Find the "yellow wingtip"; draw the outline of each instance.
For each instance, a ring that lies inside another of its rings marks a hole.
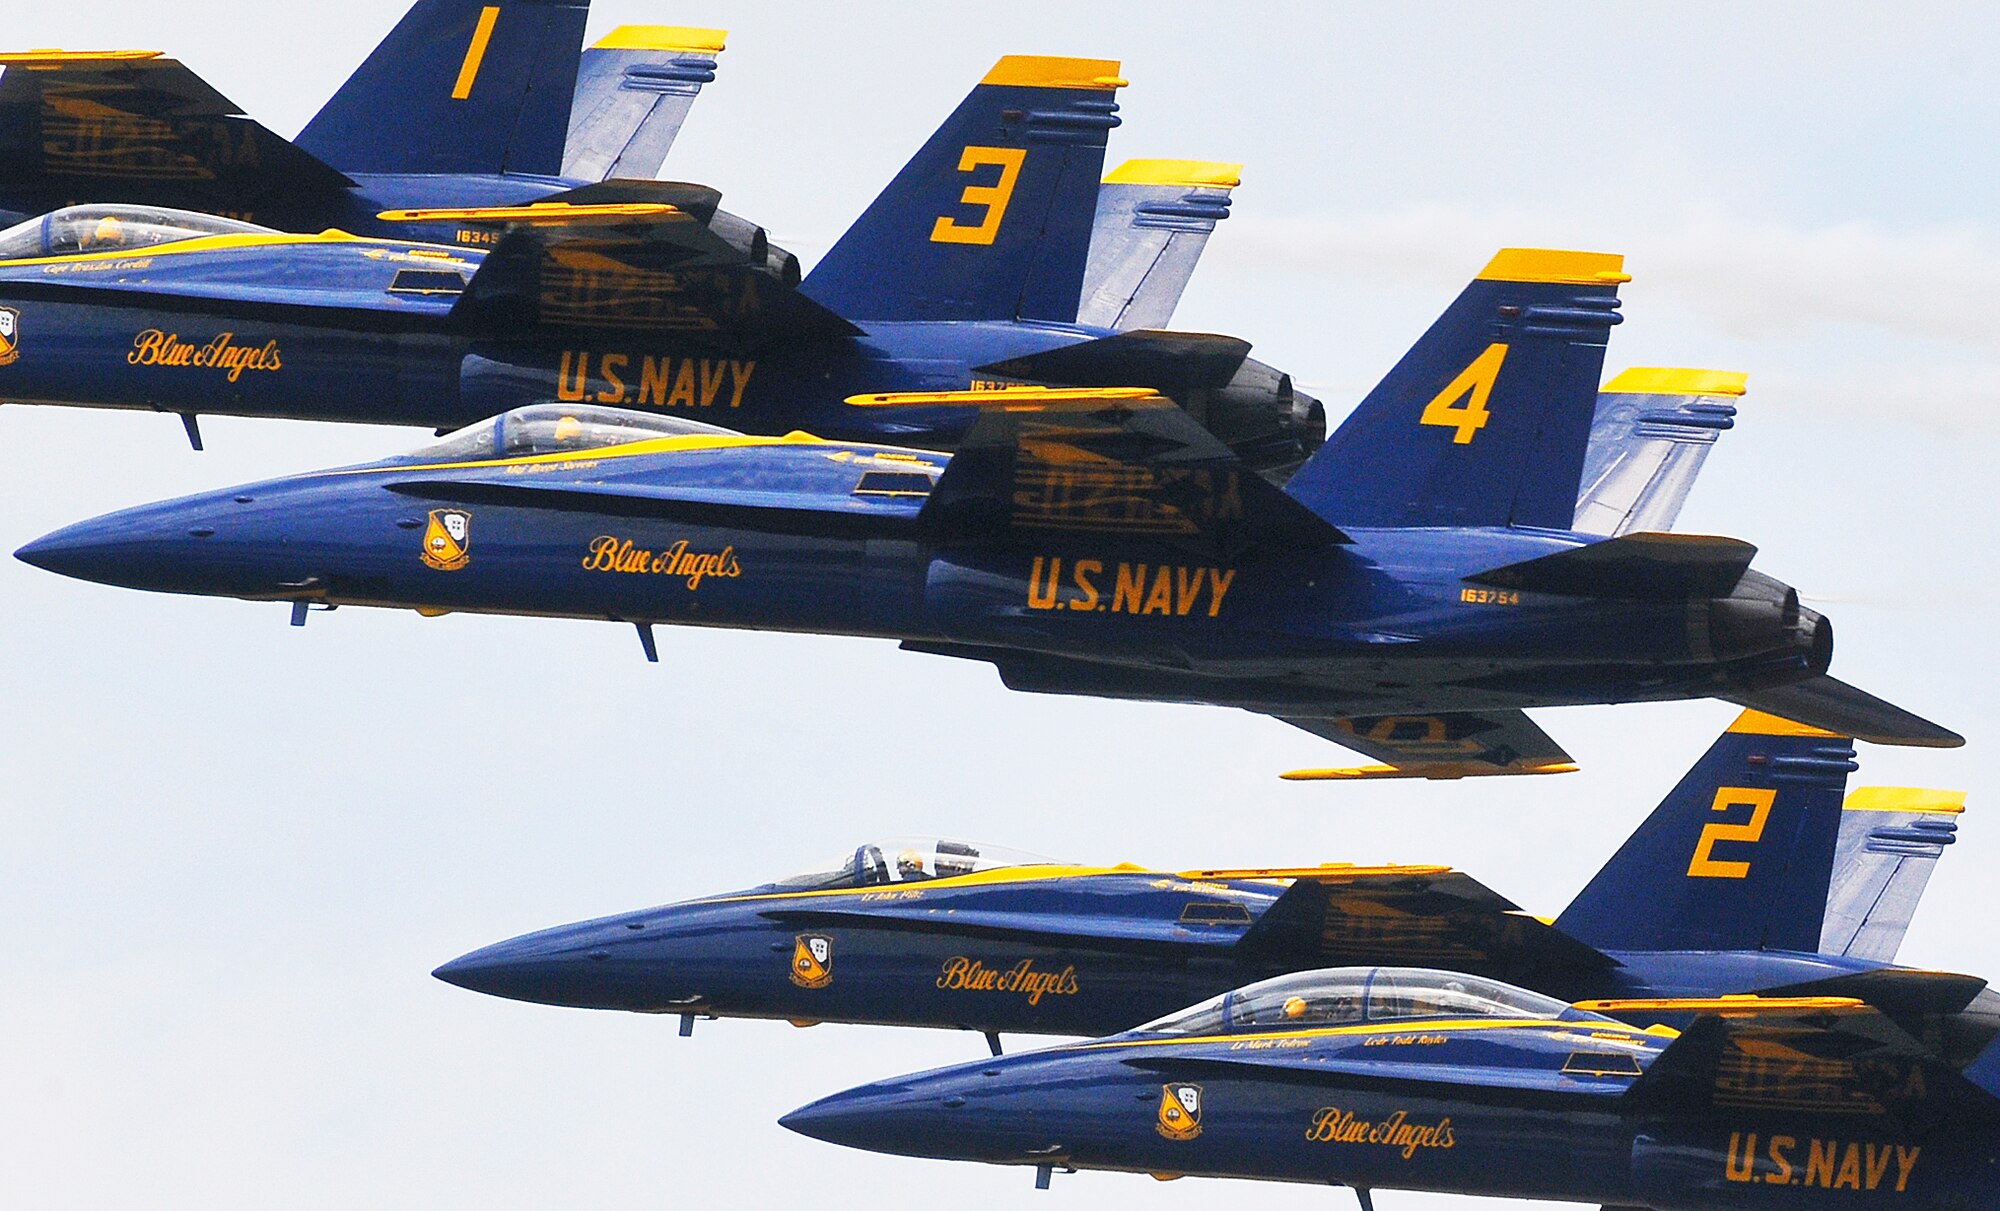
[[[1052,56],[1007,55],[1001,58],[980,82],[984,85],[1048,88],[1115,90],[1129,83],[1119,75],[1121,64],[1118,60],[1093,59]]]
[[[1478,276],[1479,280],[1488,280],[1589,285],[1630,282],[1631,276],[1623,272],[1623,255],[1618,254],[1531,248],[1504,248],[1497,253]]]
[[[1840,734],[1802,724],[1777,716],[1753,709],[1746,709],[1728,729],[1729,734],[1751,735],[1817,737],[1838,738]]]
[[[1167,398],[1154,389],[1145,387],[1057,388],[1037,386],[1020,386],[980,390],[862,394],[847,397],[844,402],[857,407],[940,406],[998,407],[1037,410],[1064,406],[1101,407],[1109,404],[1168,403]]]
[[[1961,814],[1965,810],[1966,792],[1957,790],[1899,787],[1861,787],[1853,790],[1846,797],[1843,808],[1850,811],[1901,812],[1924,814]]]
[[[659,50],[695,53],[718,54],[724,50],[728,30],[693,27],[654,25],[624,25],[618,27],[594,45],[594,49],[617,50]]]
[[[1202,187],[1232,189],[1241,184],[1242,163],[1156,159],[1136,159],[1127,161],[1103,179],[1105,184],[1146,185],[1167,185],[1193,188]]]
[[[0,65],[95,61],[130,61],[155,59],[163,57],[162,51],[133,49],[93,51],[73,51],[56,48],[38,48],[23,52],[0,53]]]
[[[1469,777],[1550,775],[1578,772],[1580,767],[1572,762],[1554,762],[1518,767],[1500,767],[1478,762],[1440,762],[1404,767],[1382,764],[1367,766],[1292,770],[1280,774],[1280,779],[1288,781],[1333,781],[1401,779],[1453,780]]]
[[[1741,372],[1685,368],[1635,367],[1621,372],[1602,388],[1605,393],[1679,395],[1723,395],[1740,397],[1746,393],[1747,373]]]

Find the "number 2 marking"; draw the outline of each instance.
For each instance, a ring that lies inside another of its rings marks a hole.
[[[1421,416],[1420,424],[1454,429],[1454,444],[1470,444],[1477,432],[1487,424],[1490,417],[1487,405],[1508,349],[1508,345],[1496,343],[1491,345],[1427,404]]]
[[[1712,858],[1713,847],[1722,842],[1758,843],[1773,807],[1776,790],[1723,787],[1718,789],[1712,807],[1712,811],[1723,812],[1738,806],[1752,807],[1751,819],[1741,824],[1716,822],[1705,825],[1687,872],[1689,878],[1747,879],[1751,868],[1750,861],[1723,861]]]
[[[969,185],[964,188],[960,200],[962,205],[983,207],[984,213],[979,223],[971,226],[959,225],[951,215],[937,218],[930,238],[932,242],[990,246],[994,243],[1018,180],[1027,152],[1025,148],[1006,148],[967,146],[958,164],[958,172],[969,173],[980,167],[998,167],[1001,171],[997,182],[991,186]]]

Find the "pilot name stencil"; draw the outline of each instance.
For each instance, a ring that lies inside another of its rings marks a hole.
[[[224,370],[229,383],[236,383],[245,371],[274,372],[283,369],[279,343],[275,338],[255,347],[235,344],[235,332],[222,332],[203,344],[195,344],[182,339],[178,334],[149,329],[137,334],[126,360],[133,366]]]
[[[731,579],[741,576],[741,568],[731,545],[717,552],[691,551],[685,538],[660,551],[638,547],[632,540],[606,535],[591,540],[588,556],[581,562],[584,571],[640,575],[657,575],[682,577],[689,591],[698,590],[703,580],[712,577]]]
[[[1029,1005],[1038,1005],[1043,996],[1070,996],[1080,992],[1073,965],[1058,971],[1035,970],[1032,959],[1024,959],[1009,968],[995,968],[965,956],[954,956],[944,963],[935,985],[938,989],[949,991],[991,992],[1026,995]]]
[[[1335,1107],[1323,1107],[1315,1112],[1305,1138],[1312,1142],[1375,1145],[1399,1150],[1405,1160],[1412,1159],[1420,1149],[1451,1149],[1456,1145],[1449,1116],[1429,1125],[1411,1123],[1408,1111],[1398,1110],[1382,1121],[1369,1121]]]
[[[1210,618],[1218,617],[1238,571],[1216,567],[1122,562],[1107,564],[1104,560],[1035,556],[1030,570],[1027,601],[1031,609],[1080,611],[1184,617],[1198,610]]]
[[[1904,1194],[1922,1151],[1922,1147],[1887,1143],[1859,1142],[1775,1134],[1764,1141],[1757,1132],[1731,1132],[1725,1171],[1728,1181],[1876,1192],[1886,1185],[1896,1193]]]

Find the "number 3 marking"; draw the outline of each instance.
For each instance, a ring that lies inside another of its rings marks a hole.
[[[1428,403],[1421,416],[1421,424],[1455,429],[1454,444],[1470,444],[1477,432],[1487,424],[1490,417],[1487,405],[1508,349],[1508,345],[1496,343],[1491,345]]]
[[[1003,148],[967,146],[958,164],[958,172],[969,173],[980,167],[998,167],[1001,171],[997,183],[989,186],[967,185],[960,198],[962,205],[983,207],[984,211],[981,221],[975,226],[959,225],[952,216],[939,217],[934,226],[930,242],[991,246],[995,241],[1027,154],[1024,148]]]
[[[1720,842],[1739,842],[1752,845],[1760,840],[1773,807],[1776,791],[1725,787],[1717,789],[1712,811],[1722,812],[1737,806],[1752,807],[1752,817],[1744,824],[1709,823],[1703,829],[1687,873],[1690,878],[1712,878],[1743,879],[1748,877],[1751,867],[1749,861],[1723,861],[1712,858],[1713,847]]]

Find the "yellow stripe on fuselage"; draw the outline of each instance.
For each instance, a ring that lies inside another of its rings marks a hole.
[[[1555,1019],[1454,1019],[1419,1019],[1340,1026],[1148,1039],[1095,1041],[1074,1045],[1077,1050],[1100,1050],[1296,1039],[1307,1039],[1446,1032],[1474,1032],[1504,1029],[1544,1029],[1552,1033],[1630,1034],[1636,1038],[1665,1037],[1624,1023],[1612,1021],[1568,1022]]]
[[[28,265],[96,262],[268,247],[281,247],[320,243],[347,245],[364,244],[396,249],[415,254],[427,251],[446,251],[456,257],[460,251],[443,246],[356,236],[337,229],[315,234],[269,233],[236,233],[194,237],[148,247],[88,252],[0,261],[0,268]]]
[[[713,898],[697,902],[707,904],[784,899],[893,894],[898,892],[937,889],[944,890],[1014,883],[1025,883],[1116,874],[1167,877],[1165,873],[1128,865],[1110,868],[1046,864],[1028,866],[1004,867],[945,878],[880,884],[865,887],[757,893]]]
[[[424,464],[375,465],[325,472],[329,475],[399,474],[423,471],[503,468],[513,466],[551,465],[571,462],[769,446],[812,446],[842,448],[862,453],[863,458],[888,454],[902,468],[911,465],[906,455],[922,455],[926,452],[835,442],[796,431],[780,437],[737,434],[698,434],[665,436],[605,447],[494,459]]]

